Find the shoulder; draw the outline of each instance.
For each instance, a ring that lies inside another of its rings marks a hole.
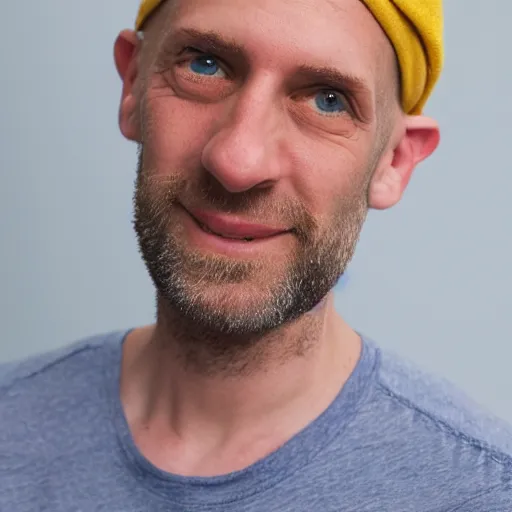
[[[357,450],[357,459],[349,461],[361,468],[361,474],[369,475],[387,492],[381,497],[382,509],[403,510],[413,502],[420,510],[443,510],[450,512],[505,511],[504,503],[512,503],[512,427],[477,403],[453,383],[428,371],[366,338],[366,345],[375,356],[375,364],[365,400],[360,403],[351,436],[346,443],[357,446],[368,446],[368,450]]]
[[[425,370],[390,351],[380,350],[380,361],[378,377],[379,390],[402,407],[416,413],[426,425],[434,426],[438,430],[450,435],[464,443],[492,454],[496,459],[508,464],[512,464],[512,426],[486,409],[471,398],[465,392],[448,380]]]
[[[0,445],[5,446],[24,439],[32,433],[54,429],[58,421],[68,421],[75,416],[79,416],[87,404],[98,403],[105,392],[106,370],[119,364],[123,334],[116,332],[82,339],[63,348],[32,356],[19,361],[0,365]]]
[[[109,413],[108,390],[109,375],[114,375],[120,359],[122,333],[110,333],[80,340],[63,348],[26,358],[22,360],[0,365],[0,494],[10,485],[23,486],[25,482],[33,482],[48,472],[50,466],[66,460],[77,451],[78,440],[87,439],[91,445],[91,434],[105,431],[104,420]]]
[[[36,389],[41,381],[64,380],[71,375],[75,376],[77,367],[84,367],[86,362],[90,363],[100,359],[103,353],[115,349],[115,342],[119,340],[119,346],[124,333],[118,332],[111,332],[81,339],[64,347],[35,355],[16,361],[0,364],[0,404],[10,393],[24,394],[32,389]]]
[[[502,511],[505,503],[512,504],[512,426],[487,410],[450,381],[426,371],[417,365],[389,351],[377,348],[378,360],[372,396],[368,408],[368,418],[378,418],[374,433],[386,448],[382,461],[385,467],[395,466],[394,481],[401,493],[403,488],[412,486],[419,497],[423,494],[438,503],[454,504],[444,509],[451,512]],[[431,495],[432,488],[436,489],[435,496]]]

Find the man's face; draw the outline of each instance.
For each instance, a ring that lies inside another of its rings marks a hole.
[[[351,259],[367,210],[368,185],[381,153],[378,122],[383,69],[392,67],[393,53],[384,35],[360,0],[176,0],[172,5],[166,4],[154,19],[153,50],[146,62],[146,81],[140,99],[140,155],[135,201],[135,224],[142,255],[162,299],[193,321],[213,331],[237,334],[263,333],[301,315],[317,305],[335,284]]]

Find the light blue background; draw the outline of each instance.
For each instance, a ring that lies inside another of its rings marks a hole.
[[[120,82],[113,66],[112,45],[118,30],[132,25],[138,0],[30,1],[3,3],[2,12],[0,135],[1,180],[0,197],[0,320],[2,328],[0,360],[6,360],[63,345],[89,334],[151,322],[154,315],[153,289],[138,255],[131,224],[131,202],[137,148],[122,139],[116,124]],[[418,169],[402,203],[390,212],[371,212],[345,287],[337,293],[338,308],[354,327],[435,372],[443,374],[500,415],[512,422],[512,390],[510,316],[512,279],[510,269],[512,258],[510,192],[512,188],[511,150],[512,78],[510,21],[512,7],[502,0],[451,0],[446,3],[446,70],[427,112],[439,120],[444,139],[436,154]]]

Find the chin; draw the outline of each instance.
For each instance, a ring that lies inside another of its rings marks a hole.
[[[169,307],[176,312],[187,325],[212,333],[235,335],[261,335],[278,328],[286,322],[298,316],[301,312],[295,303],[294,298],[284,283],[278,286],[274,280],[274,289],[270,289],[268,285],[262,286],[264,281],[263,277],[259,283],[252,279],[236,283],[212,284],[189,283],[180,289],[174,286],[172,290],[166,289],[159,293]]]

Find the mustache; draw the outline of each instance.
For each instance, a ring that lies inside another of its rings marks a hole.
[[[186,209],[210,210],[239,216],[251,221],[255,221],[265,224],[290,226],[290,230],[295,233],[298,239],[304,244],[312,243],[317,227],[317,222],[313,216],[301,202],[292,198],[279,196],[272,188],[255,188],[237,193],[232,193],[227,190],[212,176],[205,173],[199,182],[195,179],[188,179],[188,172],[177,172],[166,175],[159,175],[150,172],[146,169],[138,171],[136,187],[136,194],[144,196],[144,204],[151,204],[152,209],[161,219],[177,203],[181,203]]]

